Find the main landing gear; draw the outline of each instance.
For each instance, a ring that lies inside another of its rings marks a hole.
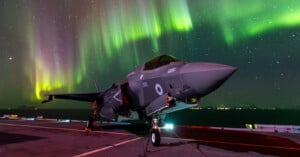
[[[90,116],[88,121],[87,126],[85,129],[85,130],[87,133],[91,132],[91,131],[96,125],[97,116],[99,115],[99,108],[95,100],[92,104],[93,114],[94,115]]]
[[[152,145],[157,146],[159,146],[161,141],[160,128],[158,125],[158,120],[157,118],[153,118],[152,120],[151,133],[151,141]]]

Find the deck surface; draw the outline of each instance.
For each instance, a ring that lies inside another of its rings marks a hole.
[[[244,156],[248,157],[261,156],[287,156],[291,157],[300,155],[300,134],[282,133],[267,133],[248,131],[240,131],[216,129],[207,127],[189,126],[175,126],[175,132],[169,133],[165,132],[160,147],[153,147],[149,141],[149,137],[135,134],[122,128],[98,129],[89,133],[84,132],[85,123],[79,122],[64,123],[52,120],[39,120],[35,121],[13,120],[0,120],[0,157],[20,156],[24,157],[31,156],[107,156],[122,157],[126,156],[137,157],[154,157],[158,156],[175,157],[183,156],[187,157],[202,156],[206,157],[229,156]],[[195,139],[193,141],[186,139]]]

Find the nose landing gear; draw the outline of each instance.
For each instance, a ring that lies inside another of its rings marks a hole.
[[[152,120],[151,133],[151,141],[152,145],[157,146],[159,146],[161,141],[160,128],[158,125],[158,120],[157,118],[153,118]]]

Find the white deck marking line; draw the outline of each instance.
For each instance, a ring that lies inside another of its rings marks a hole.
[[[128,143],[135,141],[136,141],[142,138],[143,137],[139,137],[125,141],[115,144],[101,148],[93,150],[88,152],[73,156],[74,157],[81,157],[93,154],[99,152],[109,149],[113,148],[114,147],[115,147]]]
[[[0,123],[0,125],[13,126],[24,127],[33,128],[48,129],[56,130],[71,131],[85,132],[85,130],[76,129],[66,128],[60,128],[52,127],[38,126],[32,125],[16,124]],[[101,131],[91,131],[93,132],[107,134],[119,135],[123,135],[128,136],[128,135],[132,136],[136,136],[135,134],[123,133],[119,132],[115,132]]]

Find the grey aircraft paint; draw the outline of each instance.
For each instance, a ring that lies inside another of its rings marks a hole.
[[[132,111],[138,112],[140,118],[151,116],[153,114],[158,112],[167,113],[194,106],[200,98],[215,90],[219,87],[235,72],[237,68],[228,65],[213,63],[207,63],[201,62],[191,63],[183,62],[171,56],[166,55],[162,55],[154,58],[132,70],[123,80],[112,85],[112,87],[103,92],[74,94],[49,94],[49,99],[42,102],[49,102],[54,98],[79,100],[93,102],[97,106],[94,110],[95,117],[99,114],[108,119],[115,120],[115,115],[130,117]],[[167,97],[169,96],[176,101],[175,105],[169,106],[168,105]]]

